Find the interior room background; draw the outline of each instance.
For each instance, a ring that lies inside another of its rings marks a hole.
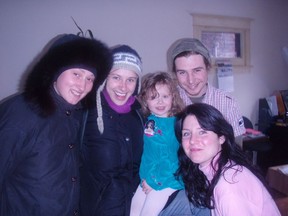
[[[250,46],[251,68],[247,70],[234,71],[234,90],[232,94],[239,102],[243,114],[252,120],[253,124],[258,123],[258,104],[259,98],[270,96],[274,91],[288,89],[288,65],[284,60],[282,53],[283,46],[288,46],[288,0],[168,0],[85,0],[81,1],[73,0],[51,0],[47,1],[27,0],[0,0],[0,100],[3,100],[10,95],[18,92],[20,80],[23,79],[23,74],[35,56],[39,53],[49,40],[58,34],[67,33],[75,33],[79,31],[71,18],[72,16],[84,32],[89,29],[93,32],[94,37],[104,42],[109,46],[113,46],[117,44],[128,44],[138,51],[143,60],[144,72],[167,71],[166,53],[169,47],[175,40],[185,37],[192,37],[193,25],[193,19],[190,13],[197,13],[251,18]],[[217,78],[215,70],[211,70],[208,78],[212,84],[217,86]]]

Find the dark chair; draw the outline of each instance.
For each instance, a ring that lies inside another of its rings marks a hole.
[[[252,122],[251,123],[250,119],[246,118],[248,117],[242,116],[244,121],[244,125],[246,129],[249,128],[253,129],[254,128]]]
[[[262,134],[259,136],[252,137],[246,134],[243,139],[243,150],[245,151],[252,152],[252,162],[255,166],[256,164],[260,167],[265,170],[267,168],[261,167],[261,161],[259,161],[258,154],[260,154],[264,156],[265,157],[268,152],[272,149],[272,144],[268,136],[264,134]],[[253,129],[253,125],[252,123],[247,117],[243,116],[244,124],[245,128],[248,129],[248,128]]]

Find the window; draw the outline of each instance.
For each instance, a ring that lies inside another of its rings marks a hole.
[[[203,43],[208,49],[210,53],[212,59],[212,63],[214,66],[216,61],[225,61],[229,60],[233,66],[250,67],[250,27],[251,19],[249,18],[232,17],[224,16],[211,15],[199,14],[192,14],[193,20],[193,37],[200,39]]]

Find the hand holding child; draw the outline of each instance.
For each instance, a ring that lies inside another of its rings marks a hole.
[[[146,180],[142,180],[142,190],[146,195],[153,189],[147,184]]]

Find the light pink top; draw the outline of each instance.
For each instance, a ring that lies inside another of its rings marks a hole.
[[[244,167],[238,166],[234,167],[241,170],[235,173],[235,169],[231,168],[225,172],[224,176],[222,176],[214,189],[213,195],[215,200],[215,209],[211,209],[212,216],[281,216],[281,215],[274,201],[269,193],[262,183],[251,171]],[[207,177],[210,182],[213,176],[212,170],[210,166],[200,168]]]

